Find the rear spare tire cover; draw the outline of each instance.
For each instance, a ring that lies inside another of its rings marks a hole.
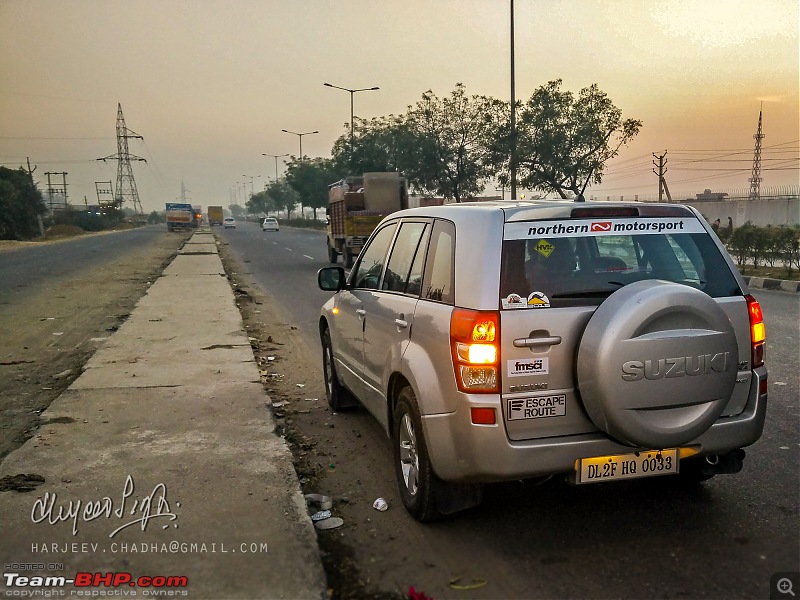
[[[630,284],[613,293],[598,308],[589,321],[580,342],[577,358],[578,387],[584,407],[594,424],[614,438],[631,446],[654,449],[678,446],[693,440],[708,429],[721,414],[733,391],[737,374],[738,348],[732,324],[715,300],[697,289],[667,281],[649,280]]]

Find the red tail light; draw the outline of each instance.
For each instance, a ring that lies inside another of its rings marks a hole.
[[[455,308],[451,316],[450,337],[452,358],[458,390],[468,393],[497,393],[499,389],[499,313],[495,311],[478,311]]]
[[[751,364],[752,368],[763,366],[765,362],[765,344],[766,336],[765,325],[763,321],[763,315],[759,302],[751,295],[747,295],[746,298],[748,309],[751,337],[752,352],[751,353]]]

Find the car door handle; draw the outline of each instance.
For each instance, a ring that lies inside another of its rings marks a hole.
[[[548,336],[550,337],[521,338],[513,340],[513,346],[518,348],[525,347],[548,346],[560,344],[563,339],[559,336]]]
[[[359,318],[363,318],[365,316],[366,312],[366,310],[364,309],[357,309],[356,312],[359,317]]]
[[[394,320],[394,322],[398,328],[404,328],[408,327],[408,322],[402,319],[402,318],[398,318]]]

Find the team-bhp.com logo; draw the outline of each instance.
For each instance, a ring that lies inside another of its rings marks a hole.
[[[184,588],[188,586],[188,578],[184,576],[142,576],[135,579],[130,573],[124,572],[95,573],[85,572],[78,572],[73,579],[60,576],[23,576],[18,573],[4,573],[5,584],[7,588],[42,588],[65,587],[69,585],[76,587],[111,587],[116,588],[124,586],[146,588]]]

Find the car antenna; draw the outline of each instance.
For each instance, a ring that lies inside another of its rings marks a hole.
[[[580,192],[575,198],[574,202],[585,202],[584,192],[586,188],[595,168],[595,165],[592,165],[589,171],[588,175]]]

